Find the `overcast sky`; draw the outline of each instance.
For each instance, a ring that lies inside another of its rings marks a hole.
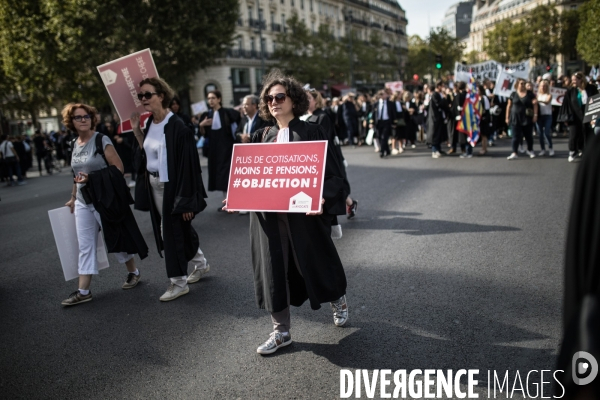
[[[442,20],[448,8],[460,0],[399,0],[400,5],[406,12],[406,18],[408,19],[407,32],[408,36],[416,34],[424,38],[429,34],[429,26],[432,28],[441,26]]]

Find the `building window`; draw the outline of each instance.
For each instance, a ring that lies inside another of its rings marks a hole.
[[[251,51],[254,52],[256,51],[255,40],[255,38],[253,37],[250,38],[251,47]]]
[[[295,0],[290,0],[291,7],[294,7],[295,5]]]
[[[272,13],[270,15],[271,28],[273,29],[273,27],[275,24],[275,15],[276,14]]]
[[[300,0],[300,6],[303,11],[304,8],[304,0]]]
[[[248,68],[232,68],[231,71],[232,80],[232,84],[235,86],[248,86],[250,85],[249,70]]]
[[[311,29],[313,33],[317,32],[315,30],[315,25],[314,21],[311,21]]]
[[[285,4],[285,0],[281,0],[281,4],[284,5]]]
[[[310,11],[313,12],[313,0],[309,0],[310,2]]]
[[[263,16],[264,16],[262,7],[261,9],[259,9],[258,17],[261,24],[262,24],[263,20]]]
[[[243,38],[238,38],[238,46],[239,50],[243,50]]]
[[[282,29],[285,33],[286,25],[286,21],[285,14],[281,14],[281,19]]]
[[[249,23],[253,18],[253,9],[250,5],[250,7],[248,7],[248,13]]]

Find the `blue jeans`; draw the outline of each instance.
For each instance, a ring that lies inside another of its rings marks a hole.
[[[552,139],[552,115],[540,115],[537,123],[539,127],[539,137],[541,150],[544,151],[545,149],[545,138],[548,142],[550,150],[553,148]]]

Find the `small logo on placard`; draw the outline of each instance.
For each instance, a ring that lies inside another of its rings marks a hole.
[[[109,69],[107,70],[106,70],[101,73],[101,77],[106,87],[116,82],[117,74],[113,71]]]
[[[308,212],[311,210],[312,202],[312,198],[303,192],[299,192],[299,193],[290,198],[289,211],[303,211]]]

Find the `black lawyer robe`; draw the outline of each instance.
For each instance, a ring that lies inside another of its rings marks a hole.
[[[116,166],[110,166],[90,173],[89,180],[86,185],[92,198],[94,207],[101,217],[103,235],[108,253],[115,253],[124,252],[130,254],[138,254],[141,259],[147,258],[148,247],[140,231],[130,206],[134,202],[130,190],[122,173]]]
[[[300,213],[287,213],[292,244],[294,252],[290,251],[290,262],[287,278],[289,283],[290,305],[301,306],[308,298],[312,309],[319,309],[321,303],[335,301],[346,293],[346,278],[341,261],[331,238],[330,216],[340,211],[345,214],[345,200],[347,195],[344,189],[343,178],[333,150],[328,147],[323,197],[326,199],[323,215],[310,216]],[[258,306],[271,312],[279,312],[287,307],[286,275],[277,213],[263,212],[252,212],[250,216],[250,236],[256,300]],[[290,141],[326,140],[325,132],[321,126],[304,122],[296,118],[289,123]],[[257,131],[252,137],[252,143],[272,142],[276,139],[278,130],[276,126],[274,128]],[[295,266],[292,253],[297,257],[300,274]]]
[[[585,151],[576,178],[573,199],[571,207],[568,229],[565,259],[563,316],[563,340],[559,354],[557,368],[565,372],[557,375],[566,391],[566,398],[585,398],[585,391],[590,395],[600,393],[600,377],[596,378],[593,383],[583,386],[576,385],[572,378],[572,358],[576,352],[587,351],[600,362],[600,137],[594,135]],[[557,388],[557,396],[561,396],[562,390]]]
[[[161,235],[161,217],[153,200],[148,174],[146,168],[146,158],[144,150],[140,149],[136,140],[135,165],[138,174],[136,179],[135,198],[135,208],[144,211],[150,211],[154,234],[159,255],[164,249],[165,255],[165,260],[169,277],[182,276],[187,274],[174,275],[174,270],[187,271],[187,264],[194,256],[198,247],[198,236],[191,225],[191,221],[184,221],[181,214],[191,212],[196,214],[205,209],[207,196],[203,184],[200,164],[193,133],[178,116],[173,115],[164,127],[164,131],[166,143],[168,175],[169,182],[164,182],[163,210],[162,208],[163,235]],[[152,115],[148,121],[144,134],[146,136],[152,121]]]
[[[234,133],[231,128],[231,124],[236,123],[239,127],[240,121],[240,114],[235,110],[221,107],[218,111],[221,123],[221,128],[217,130],[213,130],[210,126],[204,128],[204,134],[208,141],[208,191],[221,191],[226,192],[228,188],[229,177],[231,165],[233,146],[236,141]],[[200,122],[208,118],[213,118],[214,110],[201,114]]]

